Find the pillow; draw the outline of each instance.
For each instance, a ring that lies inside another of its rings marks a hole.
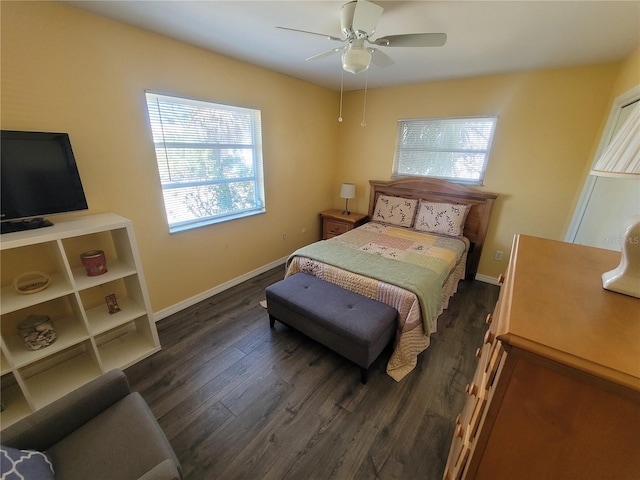
[[[384,195],[380,195],[377,200],[372,219],[374,221],[405,227],[412,227],[415,215],[417,200]]]
[[[32,450],[20,450],[4,446],[0,446],[0,466],[1,480],[16,480],[20,479],[39,480],[54,480],[54,475],[53,467],[49,458],[44,453]]]
[[[415,224],[415,230],[451,236],[462,236],[463,234],[465,220],[471,207],[470,205],[429,202],[425,201],[421,201]]]

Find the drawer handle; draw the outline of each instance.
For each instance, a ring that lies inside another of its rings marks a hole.
[[[485,322],[490,325],[493,321],[493,315],[492,313],[488,313]]]
[[[458,414],[455,421],[455,425],[460,425],[462,416],[460,415],[462,414]]]
[[[454,437],[456,438],[460,438],[462,439],[464,435],[464,427],[461,425],[457,425],[456,430],[455,428],[455,433]]]
[[[481,348],[477,348],[475,354],[476,357],[479,358],[480,358],[482,354],[482,350]]]
[[[484,343],[487,344],[493,344],[495,337],[494,333],[489,330],[488,330],[485,335],[484,338]]]
[[[498,284],[501,285],[504,283],[505,277],[503,274],[500,274],[497,280]]]

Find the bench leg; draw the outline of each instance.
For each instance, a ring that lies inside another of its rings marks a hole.
[[[276,318],[269,314],[269,318],[270,328],[272,328],[274,327]]]
[[[361,382],[362,384],[366,384],[368,379],[368,369],[366,368],[361,367]]]

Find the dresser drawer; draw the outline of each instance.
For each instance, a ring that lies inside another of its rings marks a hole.
[[[479,426],[483,417],[484,412],[487,405],[487,399],[483,396],[479,396],[476,400],[472,413],[469,425],[469,439],[472,443],[476,439],[478,431]]]
[[[462,412],[456,419],[450,448],[444,475],[442,480],[450,480],[459,479],[466,463],[466,458],[468,458],[469,446],[468,436],[469,422],[473,409],[473,402],[471,398],[468,398]]]
[[[498,344],[491,353],[491,357],[487,366],[485,374],[484,389],[486,390],[490,390],[494,383],[497,375],[498,369],[505,355],[505,349],[499,341]]]
[[[462,415],[459,415],[456,421],[448,459],[443,478],[443,480],[454,480],[455,478],[459,478],[459,474],[460,468],[459,468],[462,452],[465,445],[464,438],[464,433],[462,425]]]

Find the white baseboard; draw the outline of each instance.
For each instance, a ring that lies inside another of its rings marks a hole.
[[[288,257],[282,258],[242,275],[222,284],[212,288],[190,298],[176,304],[154,313],[154,321],[156,322],[206,299],[241,283],[276,267],[279,265],[283,265]]]
[[[498,278],[492,277],[486,275],[480,274],[476,274],[475,279],[482,282],[491,284],[496,285],[500,285],[498,282]]]

